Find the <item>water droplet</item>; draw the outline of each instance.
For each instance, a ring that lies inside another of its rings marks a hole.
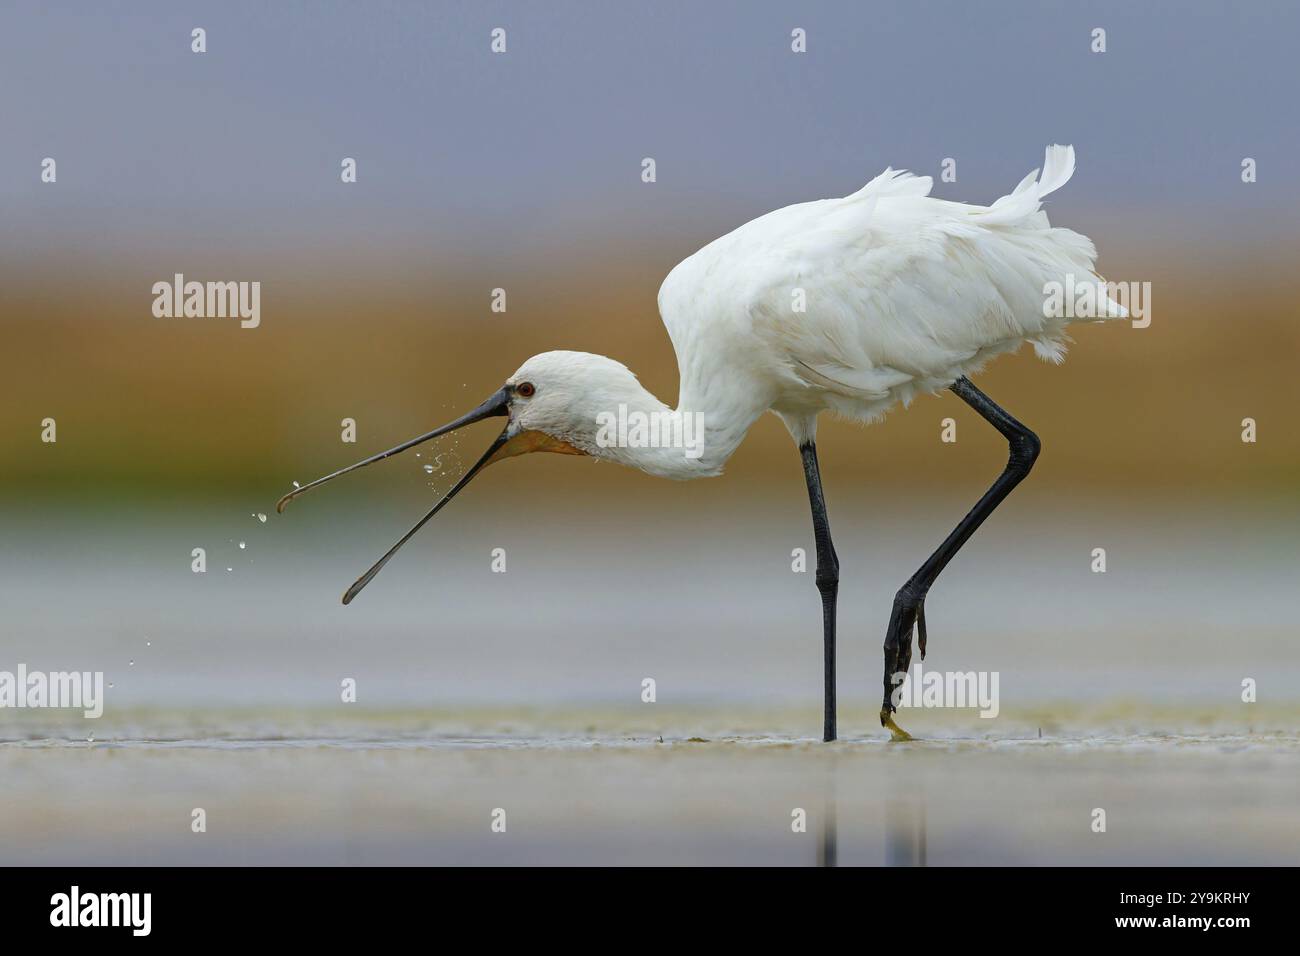
[[[295,480],[295,481],[292,482],[295,488],[299,488],[300,486],[299,482]]]
[[[430,464],[426,464],[422,467],[427,474],[433,474],[434,466]]]
[[[147,647],[151,647],[151,641],[146,641],[146,645]]]
[[[262,513],[258,513],[256,516],[260,523],[266,523],[267,519],[266,515]]]
[[[226,568],[227,572],[232,572],[233,570],[233,568],[232,567],[228,567]]]
[[[115,686],[113,681],[112,683],[111,680],[108,684],[109,689],[110,688],[112,688]]]
[[[93,734],[90,734],[87,738],[87,743],[93,743],[94,739]]]
[[[129,666],[134,666],[134,660],[132,659],[133,660],[129,660]]]
[[[239,542],[239,547],[241,550],[246,549],[246,544],[243,540]]]

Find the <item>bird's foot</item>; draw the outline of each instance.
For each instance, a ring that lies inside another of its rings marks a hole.
[[[918,631],[918,644],[923,660],[926,652],[927,633],[924,612],[925,594],[915,595],[906,585],[895,597],[884,646],[884,698],[880,715],[881,726],[890,730],[894,741],[911,740],[911,736],[894,722],[893,715],[897,708],[897,697],[907,676],[911,661],[913,628]]]
[[[891,731],[891,741],[896,742],[910,741],[914,738],[895,722],[889,708],[885,706],[880,713],[880,719],[881,725]]]

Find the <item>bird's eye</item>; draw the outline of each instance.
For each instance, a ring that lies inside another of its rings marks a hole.
[[[534,385],[529,382],[523,382],[516,386],[516,394],[526,398],[532,397],[535,393],[536,390]]]

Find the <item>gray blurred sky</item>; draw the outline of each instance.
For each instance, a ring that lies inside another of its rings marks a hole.
[[[888,164],[935,174],[942,156],[958,159],[958,183],[936,185],[937,195],[983,203],[1010,189],[1054,141],[1075,143],[1080,174],[1052,204],[1078,228],[1121,221],[1132,235],[1164,231],[1216,240],[1292,236],[1298,206],[1295,37],[1300,33],[1300,7],[1283,2],[931,3],[617,2],[473,3],[6,2],[0,15],[0,201],[6,222],[0,252],[11,261],[57,247],[162,249],[232,242],[270,250],[400,242],[416,249],[525,254],[558,238],[692,236],[701,240],[777,205],[850,192]],[[341,157],[357,157],[361,182],[350,188],[338,182]],[[39,162],[47,154],[59,162],[56,188],[39,183]],[[642,156],[657,159],[659,182],[649,187],[638,180]],[[1260,183],[1240,184],[1241,157],[1259,161]],[[509,53],[489,53],[489,30],[507,28]],[[190,53],[189,30],[206,27],[209,53]],[[1109,52],[1090,53],[1090,29],[1107,28]],[[809,53],[790,53],[790,29],[807,29]]]

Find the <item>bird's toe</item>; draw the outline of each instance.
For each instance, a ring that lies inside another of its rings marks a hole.
[[[891,741],[898,742],[909,741],[914,740],[912,736],[897,724],[892,715],[889,708],[882,708],[880,715],[881,726],[891,731]]]

